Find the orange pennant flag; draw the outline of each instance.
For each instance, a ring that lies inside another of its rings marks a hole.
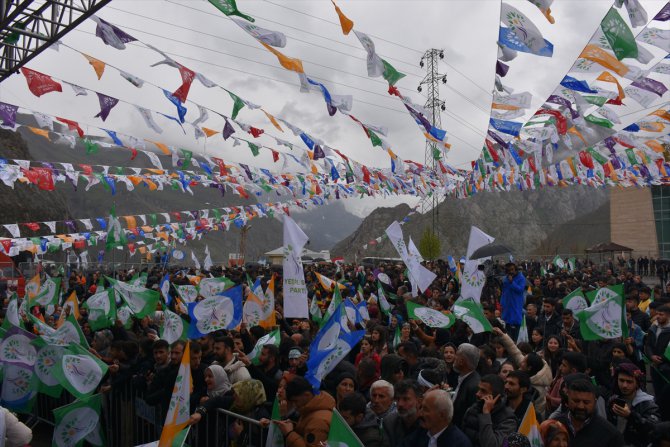
[[[335,2],[331,0],[334,6],[340,22],[342,30],[344,35],[348,35],[351,30],[353,29],[354,23],[353,21],[346,17],[339,7],[335,3]]]
[[[272,47],[264,43],[259,41],[266,49],[272,53],[278,58],[279,62],[285,69],[299,73],[305,73],[302,65],[302,61],[299,59],[288,57],[283,54]]]
[[[651,115],[658,116],[665,120],[670,121],[670,111],[659,109],[649,114]]]
[[[618,91],[618,99],[621,100],[625,98],[626,97],[623,89],[617,79],[607,71],[604,71],[596,79],[604,82],[608,82],[616,84]]]
[[[165,144],[158,142],[150,140],[145,140],[147,141],[154,144],[156,146],[166,155],[171,155],[171,151],[169,149]]]
[[[644,143],[655,152],[659,153],[663,153],[664,151],[664,147],[659,143],[655,140],[649,140]]]
[[[79,304],[76,292],[73,291],[64,303],[62,307],[59,319],[56,325],[57,328],[61,326],[65,322],[66,316],[66,308],[70,306],[70,314],[73,315],[76,320],[79,320],[80,317]]]
[[[520,109],[519,108],[519,107],[511,105],[498,103],[492,103],[492,109],[508,110],[512,111]]]
[[[593,44],[588,44],[579,56],[581,57],[594,62],[608,69],[612,70],[620,76],[625,76],[630,70],[626,65],[622,63],[613,55]]]
[[[663,123],[659,122],[639,122],[638,124],[641,130],[643,130],[649,132],[661,132],[664,130],[665,126]]]
[[[100,80],[104,72],[106,65],[104,62],[92,57],[82,53],[89,63],[94,69],[96,73],[99,80]]]
[[[203,126],[202,131],[207,135],[205,136],[210,137],[219,133],[221,132],[217,131],[204,127]]]
[[[583,136],[577,129],[577,128],[573,126],[569,130],[568,128],[568,133],[571,133],[575,135],[581,139],[584,144],[587,144],[586,141]]]
[[[128,229],[134,229],[137,227],[136,220],[134,216],[123,216],[124,220],[125,219],[127,226]]]
[[[50,141],[49,135],[49,131],[47,130],[42,129],[29,126],[27,126],[29,130],[33,132],[35,134],[42,136],[48,140]]]
[[[282,128],[277,121],[274,116],[270,114],[261,108],[261,109],[265,114],[270,121],[276,129],[282,132],[284,132]]]

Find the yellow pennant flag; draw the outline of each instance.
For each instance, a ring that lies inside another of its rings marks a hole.
[[[99,80],[100,80],[104,72],[106,65],[104,62],[90,56],[82,53],[92,67],[93,67],[96,74]]]
[[[25,293],[29,300],[30,301],[38,295],[40,289],[41,283],[39,274],[37,274],[27,282],[25,286]]]
[[[29,126],[27,126],[29,130],[33,132],[34,134],[42,136],[48,140],[50,141],[49,135],[49,131],[47,130],[42,129]]]
[[[353,28],[354,22],[344,15],[340,8],[336,5],[334,1],[331,0],[334,6],[340,22],[342,30],[344,35],[348,35]]]
[[[273,115],[270,114],[261,108],[261,109],[265,114],[266,116],[277,130],[284,132],[282,127],[280,126],[278,122]]]
[[[145,140],[155,145],[157,147],[166,155],[171,155],[171,151],[169,149],[165,144],[158,142],[150,140]]]
[[[655,152],[659,153],[663,153],[665,149],[662,145],[655,140],[649,140],[644,143]]]
[[[302,61],[298,59],[289,57],[283,54],[272,47],[268,45],[263,42],[259,41],[266,49],[272,53],[278,58],[280,65],[284,67],[285,69],[299,73],[305,73],[302,65]]]
[[[267,288],[265,292],[265,298],[263,302],[262,311],[262,319],[259,324],[259,325],[265,329],[270,329],[276,326],[275,305],[275,274],[273,273],[271,278],[267,285]]]
[[[219,133],[221,132],[217,131],[204,127],[203,126],[202,130],[208,138]]]
[[[177,377],[174,386],[166,418],[158,445],[158,447],[171,447],[175,439],[180,432],[187,427],[190,415],[190,396],[192,389],[192,380],[190,366],[190,345],[187,341],[183,354]]]
[[[316,272],[313,273],[316,275],[319,282],[324,289],[329,292],[333,290],[334,285],[338,285],[341,291],[342,290],[346,289],[346,286],[343,285],[338,283],[327,277]]]
[[[661,109],[659,109],[649,114],[652,115],[660,117],[665,120],[670,121],[670,111],[665,110]]]
[[[76,294],[77,293],[73,291],[67,299],[63,305],[61,311],[56,327],[60,327],[65,321],[66,317],[66,308],[70,307],[70,314],[73,315],[76,320],[79,320],[80,316],[78,299]]]
[[[618,60],[615,56],[611,54],[599,47],[593,44],[588,44],[579,56],[581,57],[594,62],[608,69],[612,70],[620,76],[624,76],[629,72],[629,68]]]
[[[616,84],[618,91],[618,99],[622,100],[626,97],[623,89],[617,79],[607,71],[603,71],[596,79],[604,82],[608,82]]]
[[[128,229],[135,229],[137,226],[136,220],[134,216],[123,216],[124,220],[125,219],[127,226]]]

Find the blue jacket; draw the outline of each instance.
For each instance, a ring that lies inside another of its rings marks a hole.
[[[502,318],[506,324],[516,325],[520,325],[522,321],[524,298],[526,284],[526,280],[524,276],[521,272],[518,272],[511,282],[507,276],[503,279],[501,300],[502,312]]]

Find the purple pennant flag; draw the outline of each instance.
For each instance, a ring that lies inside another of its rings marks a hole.
[[[660,97],[662,97],[668,89],[664,84],[660,82],[650,78],[641,78],[632,83],[631,85],[648,91],[656,94]]]
[[[240,163],[241,168],[242,167],[246,174],[249,179],[249,180],[253,181],[253,176],[250,170],[248,165]]]
[[[105,44],[118,48],[118,44],[117,40],[123,43],[128,43],[138,40],[132,36],[131,36],[119,28],[97,17],[96,36],[102,39]]]
[[[104,121],[106,120],[112,108],[118,104],[119,100],[115,98],[96,92],[97,96],[98,96],[101,110],[95,117],[100,117]]]
[[[222,133],[224,140],[227,140],[235,131],[233,127],[229,122],[228,120],[224,118],[225,122],[225,124]]]
[[[509,66],[499,60],[498,60],[496,64],[496,74],[497,74],[501,77],[505,77],[508,72],[509,68]]]
[[[494,132],[489,130],[488,133],[489,136],[499,144],[505,148],[509,147],[508,146],[508,144]]]
[[[14,128],[16,123],[16,117],[18,106],[0,102],[0,118],[5,126],[10,126],[8,127]]]
[[[666,21],[670,20],[670,2],[668,2],[662,9],[654,18],[653,20],[662,21]]]
[[[317,143],[314,147],[314,151],[313,158],[315,161],[319,159],[325,158],[325,154],[322,149]]]
[[[76,223],[73,221],[75,220],[65,220],[65,224],[67,228],[71,230],[72,233],[78,232],[77,231]]]
[[[211,183],[209,186],[209,187],[219,189],[221,193],[222,196],[225,197],[225,189],[224,185],[217,183]]]
[[[610,151],[613,155],[615,153],[614,148],[616,144],[616,141],[611,137],[607,137],[604,141],[604,143],[606,146]]]
[[[555,95],[550,95],[546,102],[562,105],[563,106],[570,110],[572,119],[575,119],[579,117],[579,113],[576,112],[572,107],[572,103],[568,100],[565,98]]]

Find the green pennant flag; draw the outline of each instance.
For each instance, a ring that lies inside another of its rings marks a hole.
[[[250,149],[254,157],[258,156],[259,154],[259,146],[251,142],[247,141],[248,146]]]
[[[490,323],[486,318],[479,304],[469,299],[464,299],[462,300],[457,300],[454,305],[453,310],[455,316],[463,321],[470,327],[474,334],[477,334],[483,332],[492,332],[492,327]]]
[[[18,42],[21,35],[18,31],[14,31],[10,33],[9,33],[5,39],[4,38],[3,43],[11,45],[15,45]],[[27,24],[24,20],[24,22],[20,22],[12,26],[16,29],[21,30],[25,30]]]
[[[664,355],[669,361],[670,359],[670,343],[669,343],[665,350]]]
[[[105,243],[105,250],[108,251],[114,248],[126,246],[127,242],[125,231],[121,226],[119,219],[116,217],[115,206],[112,206],[109,217],[108,221],[106,242]]]
[[[315,296],[314,296],[311,301],[309,311],[312,321],[313,321],[320,325],[322,321],[323,317],[322,312],[318,305],[318,301]]]
[[[625,150],[628,160],[629,161],[631,165],[635,165],[639,164],[639,163],[635,154],[631,148],[630,148],[625,149]]]
[[[487,163],[492,163],[493,161],[493,160],[486,146],[483,146],[482,151],[484,159]]]
[[[11,329],[13,327],[17,327],[24,328],[23,322],[19,315],[19,310],[18,295],[15,293],[13,293],[9,300],[5,313],[5,317],[2,325],[2,329],[7,330]]]
[[[209,2],[227,16],[238,16],[247,20],[254,23],[255,19],[248,15],[241,13],[237,7],[235,0],[209,0]]]
[[[608,128],[612,128],[614,125],[612,122],[606,119],[597,117],[591,114],[584,117],[585,121],[589,122],[589,123],[597,125]]]
[[[96,331],[102,329],[113,326],[116,319],[116,306],[113,289],[106,290],[103,290],[91,296],[81,305],[88,310],[88,321],[92,330]]]
[[[377,281],[378,289],[378,297],[379,307],[382,312],[386,315],[390,315],[389,314],[391,310],[391,306],[387,299],[385,295],[385,293],[380,281]]]
[[[625,311],[625,303],[623,293],[623,283],[615,286],[611,286],[599,289],[596,293],[590,307],[583,310],[578,313],[578,317],[580,324],[580,331],[584,340],[589,341],[595,340],[612,339],[619,337],[627,338],[628,334],[628,330]]]
[[[392,344],[394,349],[397,349],[398,346],[401,342],[401,330],[400,325],[396,325],[396,327]]]
[[[453,314],[444,314],[434,309],[409,301],[406,303],[409,320],[419,320],[426,324],[428,327],[437,328],[449,328],[454,324],[455,318]]]
[[[389,63],[386,60],[382,59],[382,62],[384,67],[383,78],[388,82],[390,86],[394,86],[399,80],[406,76],[405,74],[399,72]]]
[[[335,287],[333,291],[333,295],[330,303],[326,311],[326,312],[321,321],[321,325],[325,324],[343,301],[340,292],[339,287]]]
[[[132,313],[129,307],[125,304],[124,304],[117,308],[117,318],[122,324],[125,329],[129,329],[132,327],[133,321],[132,317]]]
[[[268,430],[266,441],[266,447],[284,447],[284,437],[276,424],[271,423]],[[278,421],[283,419],[280,410],[279,402],[279,398],[275,397],[272,409],[271,418],[272,421]]]
[[[40,382],[38,387],[39,392],[55,398],[59,398],[62,392],[62,388],[54,374],[54,367],[63,355],[64,349],[62,346],[50,345],[40,338],[37,338],[31,343],[38,347],[34,370]]]
[[[634,36],[629,27],[614,7],[611,7],[607,14],[603,19],[600,25],[606,39],[618,60],[626,58],[638,58],[638,47]]]
[[[81,398],[70,404],[54,409],[53,411],[55,422],[53,438],[53,446],[82,446],[86,440],[87,444],[95,446],[101,446],[105,445],[104,439],[100,427],[100,417],[102,405],[102,394],[97,394],[89,397]]]
[[[87,155],[94,154],[95,154],[99,152],[99,146],[95,143],[88,139],[84,139],[83,142],[85,146]]]
[[[133,286],[124,282],[106,276],[107,281],[110,283],[115,294],[121,297],[135,317],[142,318],[156,311],[157,303],[159,302],[160,292],[155,290],[148,289],[138,286]]]
[[[562,270],[565,266],[565,263],[562,258],[558,255],[556,255],[552,262],[553,265]]]
[[[574,272],[576,269],[576,258],[574,257],[572,257],[568,259],[568,264],[570,272]]]
[[[373,147],[380,146],[382,146],[382,142],[380,137],[373,131],[367,128],[366,129],[367,131]]]
[[[573,315],[577,318],[578,313],[589,306],[589,303],[584,295],[581,286],[567,295],[563,298],[562,303],[564,308],[569,309],[573,311]]]
[[[333,409],[327,443],[328,446],[365,447],[359,439],[348,424],[337,410],[338,409]]]
[[[234,101],[233,108],[231,115],[231,119],[235,120],[239,112],[245,105],[244,101],[243,101],[235,94],[229,91],[227,91],[233,100]]]
[[[109,368],[104,362],[93,356],[84,348],[72,342],[64,351],[63,356],[54,367],[54,374],[60,384],[69,392],[79,399],[85,398],[91,395],[97,388]]]
[[[67,346],[72,343],[82,346],[87,349],[90,347],[78,322],[73,314],[69,314],[58,329],[45,332],[41,336],[44,341],[52,345]],[[39,327],[46,329],[44,324]],[[33,321],[39,321],[36,317]]]
[[[262,348],[266,345],[273,345],[278,347],[281,341],[281,335],[278,327],[259,339],[254,347],[251,352],[247,354],[247,358],[255,365],[259,365],[259,357],[261,353]]]
[[[516,342],[517,345],[523,342],[528,343],[529,341],[529,336],[526,321],[526,315],[524,314],[522,318],[522,322]]]
[[[157,224],[157,214],[150,214],[149,217],[150,217],[152,226],[156,226]]]
[[[591,147],[586,149],[586,150],[592,157],[594,159],[601,165],[605,165],[609,160],[593,148]]]
[[[191,165],[193,152],[189,150],[183,149],[180,148],[180,150],[184,159],[183,159],[181,168],[184,169],[188,169]]]

